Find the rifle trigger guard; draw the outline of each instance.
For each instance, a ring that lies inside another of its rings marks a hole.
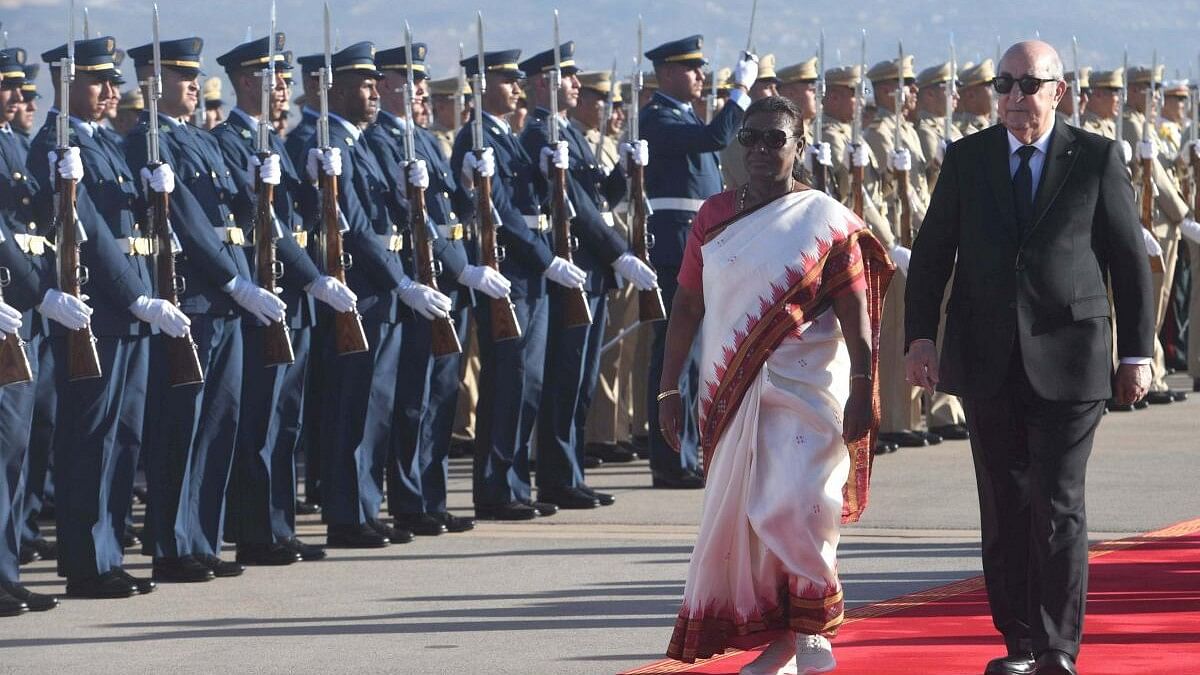
[[[0,288],[8,286],[11,282],[11,275],[10,270],[6,267],[0,267]]]
[[[282,261],[278,260],[274,260],[272,267],[272,274],[274,279],[277,280],[282,279],[284,275],[284,267]]]
[[[506,258],[506,247],[501,244],[496,244],[496,257],[497,263],[504,261]]]
[[[80,286],[86,285],[90,278],[89,272],[87,266],[80,264],[76,266],[76,277]]]
[[[656,244],[656,239],[654,234],[647,231],[645,237],[646,245],[647,249],[653,249]]]
[[[434,277],[440,277],[443,273],[443,266],[440,260],[435,259],[431,261],[431,270]]]
[[[173,286],[174,286],[174,292],[178,295],[182,295],[186,290],[186,282],[185,278],[181,275],[176,275]]]
[[[353,260],[352,256],[349,252],[343,251],[341,259],[341,265],[343,270],[349,270],[353,264]]]
[[[574,235],[568,235],[568,242],[570,251],[574,253],[578,250],[579,246],[579,242],[578,238]]]

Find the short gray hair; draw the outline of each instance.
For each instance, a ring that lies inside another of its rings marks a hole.
[[[1047,43],[1039,40],[1031,40],[1016,43],[1009,47],[1001,58],[1001,63],[996,64],[997,71],[1001,69],[1001,64],[1012,54],[1016,52],[1036,52],[1037,57],[1032,75],[1047,79],[1064,80],[1064,66],[1061,58],[1053,47]]]

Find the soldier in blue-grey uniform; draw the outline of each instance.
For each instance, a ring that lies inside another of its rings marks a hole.
[[[197,582],[242,574],[242,565],[220,559],[226,492],[238,427],[243,365],[242,321],[266,323],[284,320],[286,306],[278,297],[255,284],[243,248],[247,241],[233,214],[246,210],[238,202],[252,197],[240,193],[214,137],[188,123],[199,101],[199,66],[203,41],[195,37],[160,42],[162,89],[158,120],[146,116],[126,140],[125,151],[133,169],[147,168],[144,190],[170,193],[169,219],[182,248],[176,272],[186,280],[179,304],[189,317],[204,377],[204,383],[167,387],[165,349],[157,343],[151,354],[151,404],[147,414],[158,421],[153,438],[148,439],[146,462],[149,500],[142,552],[154,557],[154,578],[173,582]],[[147,136],[151,124],[158,126],[161,161],[174,170],[170,181],[153,176],[147,165]],[[143,84],[154,75],[152,43],[128,50]]]
[[[267,61],[273,53],[275,81],[268,86],[273,101],[286,100],[291,92],[283,74],[292,68],[283,55],[284,33],[277,33],[273,50],[268,37],[242,44],[216,59],[226,70],[236,96],[236,105],[213,131],[240,194],[253,198],[235,200],[235,216],[249,242],[256,238],[257,182],[274,185],[272,207],[277,223],[276,257],[282,266],[281,298],[287,305],[287,320],[295,359],[292,364],[264,366],[263,326],[243,322],[244,362],[241,409],[233,472],[228,490],[226,539],[237,544],[237,561],[248,565],[284,565],[301,560],[324,559],[324,550],[299,541],[295,532],[296,481],[295,460],[303,414],[305,373],[309,363],[311,331],[316,321],[315,300],[319,299],[339,311],[353,310],[356,298],[346,285],[322,273],[305,250],[317,210],[314,192],[297,171],[273,125],[267,124],[269,156],[260,158],[258,145],[262,95],[262,78],[268,74]],[[254,267],[254,248],[247,248],[248,262]]]
[[[629,252],[628,242],[615,230],[610,205],[620,202],[626,193],[626,176],[619,167],[605,175],[582,133],[567,121],[566,112],[577,104],[580,88],[573,41],[559,46],[560,86],[553,91],[551,75],[556,66],[554,50],[546,50],[519,64],[528,75],[528,94],[535,107],[520,137],[528,156],[536,158],[549,183],[551,167],[565,169],[571,236],[579,242],[572,259],[588,275],[582,286],[593,319],[589,326],[567,326],[563,293],[551,291],[544,386],[538,418],[538,499],[565,508],[581,509],[614,504],[613,495],[594,491],[584,482],[583,468],[586,416],[597,383],[601,343],[607,318],[607,291],[617,286],[614,271],[643,289],[656,288],[655,272]],[[559,117],[551,120],[550,97],[555,96]],[[550,124],[557,125],[558,144],[550,144]]]
[[[645,189],[652,211],[647,223],[656,243],[651,250],[651,261],[661,279],[664,301],[669,311],[677,286],[676,279],[691,224],[703,200],[723,190],[718,153],[733,140],[750,100],[748,93],[757,76],[757,58],[743,52],[733,72],[734,87],[727,103],[706,126],[695,113],[691,104],[702,96],[705,64],[702,36],[696,35],[668,42],[644,53],[653,63],[659,88],[639,115],[640,133],[654,159],[645,169]],[[655,323],[655,334],[648,377],[648,411],[653,481],[654,487],[696,489],[703,487],[698,465],[696,420],[689,414],[685,420],[681,452],[675,452],[660,435],[657,393],[678,389],[685,400],[684,411],[694,411],[699,383],[695,363],[687,368],[677,387],[660,383],[667,322]]]

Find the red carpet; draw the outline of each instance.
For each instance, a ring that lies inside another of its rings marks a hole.
[[[1136,537],[1097,545],[1092,549],[1085,635],[1078,665],[1083,675],[1127,674],[1166,675],[1200,673],[1200,518]],[[1003,643],[991,624],[981,576],[846,612],[847,620],[833,644],[840,674],[960,675],[979,674],[988,660],[1003,653]],[[666,660],[630,671],[627,675],[666,673],[734,674],[757,653],[732,651],[702,662],[687,664]],[[664,648],[671,631],[664,624]]]

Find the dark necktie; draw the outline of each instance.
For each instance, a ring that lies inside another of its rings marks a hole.
[[[1023,237],[1027,229],[1031,227],[1034,216],[1034,190],[1032,173],[1029,162],[1036,151],[1035,147],[1031,145],[1024,145],[1016,151],[1020,159],[1020,163],[1013,178],[1013,186],[1016,212],[1020,236]]]

